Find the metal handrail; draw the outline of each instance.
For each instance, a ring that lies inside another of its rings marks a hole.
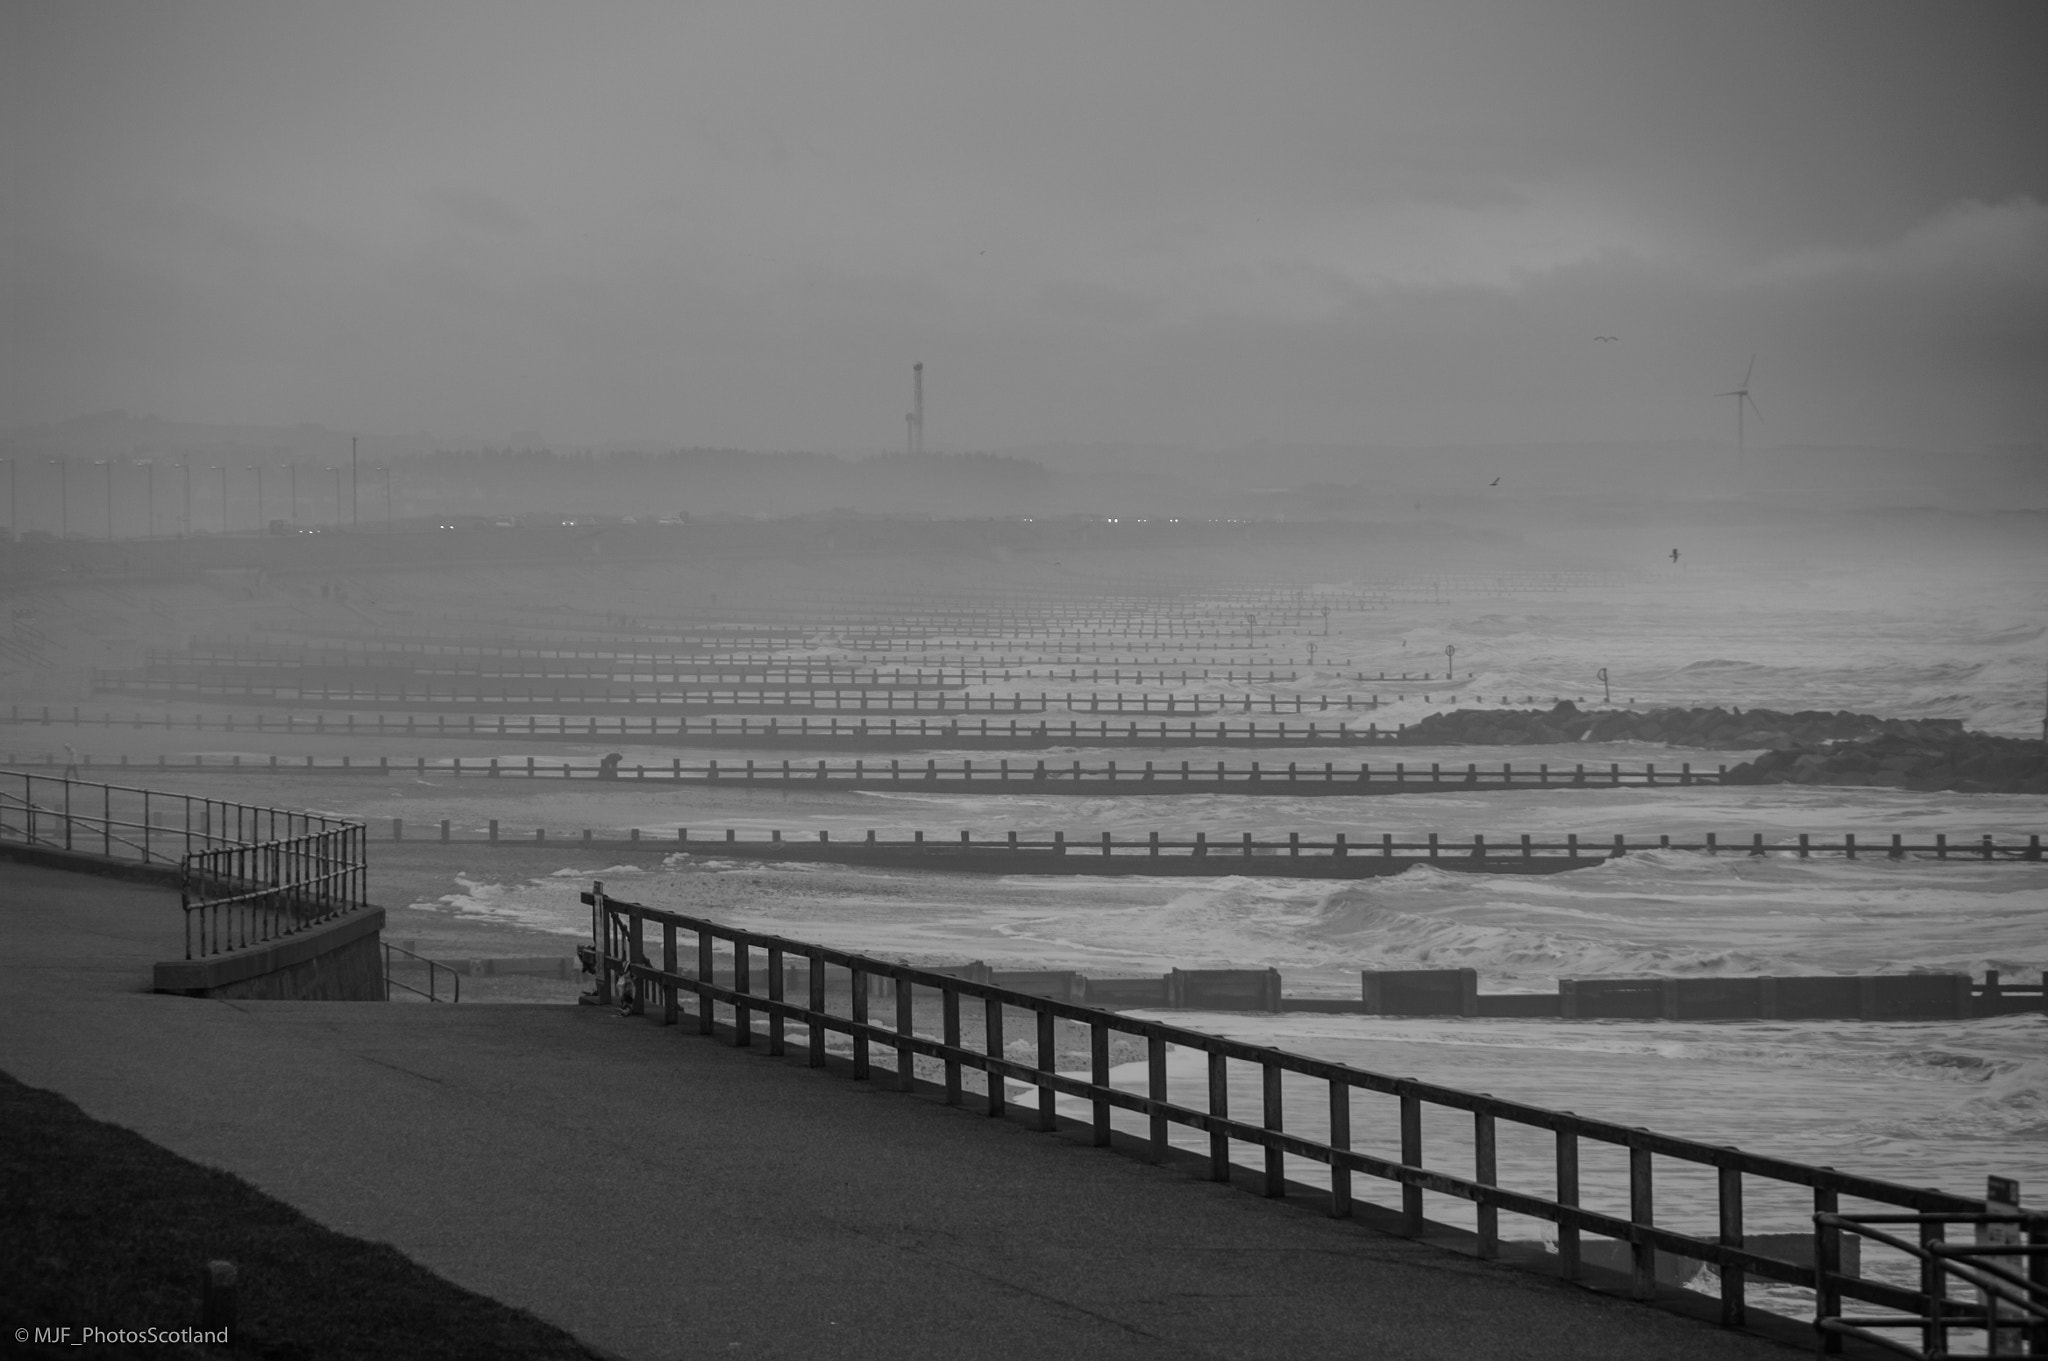
[[[1498,1256],[1501,1210],[1557,1224],[1559,1269],[1568,1280],[1581,1274],[1580,1234],[1591,1233],[1629,1243],[1632,1289],[1639,1299],[1656,1293],[1656,1254],[1668,1253],[1719,1268],[1722,1322],[1741,1327],[1746,1321],[1745,1281],[1750,1275],[1819,1290],[1821,1265],[1766,1256],[1745,1246],[1742,1179],[1750,1177],[1808,1189],[1816,1213],[1833,1213],[1844,1195],[1924,1214],[1984,1213],[1981,1200],[1700,1142],[1274,1049],[610,898],[599,881],[582,899],[592,907],[594,1001],[640,1010],[659,997],[665,1024],[678,1021],[680,995],[695,995],[699,1033],[714,1034],[716,1007],[731,1007],[733,1042],[749,1046],[756,1014],[766,1019],[769,1054],[783,1053],[789,1023],[808,1028],[810,1066],[823,1066],[827,1032],[851,1038],[855,1079],[871,1078],[871,1045],[891,1048],[898,1089],[915,1087],[913,1060],[921,1056],[944,1064],[946,1101],[961,1103],[965,1069],[985,1074],[985,1108],[991,1116],[1006,1110],[1005,1079],[1035,1088],[1039,1127],[1056,1129],[1059,1096],[1086,1100],[1094,1144],[1112,1143],[1112,1109],[1147,1116],[1151,1158],[1166,1158],[1170,1124],[1202,1131],[1209,1136],[1209,1177],[1228,1183],[1232,1139],[1263,1148],[1266,1195],[1285,1195],[1284,1155],[1326,1164],[1333,1214],[1350,1214],[1355,1173],[1399,1184],[1402,1226],[1413,1235],[1425,1231],[1424,1192],[1451,1196],[1476,1206],[1478,1255]],[[1656,1156],[1716,1169],[1720,1232],[1712,1240],[1657,1226],[1653,1215]],[[1557,1141],[1557,1185],[1550,1195],[1501,1186],[1495,1152],[1499,1121],[1550,1131]],[[1579,1141],[1611,1144],[1628,1151],[1630,1211],[1626,1217],[1586,1209],[1579,1201]],[[1425,1105],[1460,1112],[1473,1119],[1473,1175],[1459,1176],[1426,1166],[1421,1133]],[[1371,1155],[1351,1145],[1351,1097],[1354,1091],[1392,1096],[1400,1102],[1399,1156]],[[1327,1140],[1286,1131],[1281,1120],[1281,1076],[1290,1073],[1324,1081],[1330,1090],[1331,1128]],[[1209,1063],[1209,1104],[1203,1110],[1168,1099],[1166,1055],[1172,1045],[1202,1052]],[[1109,1038],[1115,1033],[1146,1041],[1148,1088],[1143,1095],[1109,1085]],[[1866,1277],[1837,1274],[1833,1294],[1896,1309],[1920,1308],[1921,1294]],[[1263,1075],[1264,1109],[1258,1120],[1233,1117],[1228,1110],[1227,1064],[1255,1064]],[[1055,1071],[1055,1025],[1062,1020],[1089,1028],[1091,1064],[1087,1080]],[[1005,1008],[1036,1014],[1037,1062],[1017,1062],[1002,1043]],[[914,1033],[913,992],[927,987],[942,999],[946,1032],[942,1040]],[[867,1016],[868,978],[893,980],[897,1023],[876,1025]],[[963,1044],[959,1022],[962,999],[979,1000],[986,1010],[983,1048]],[[826,1009],[825,968],[846,969],[850,985],[845,1015]],[[785,997],[785,961],[809,964],[809,997],[801,1004]],[[678,968],[677,932],[696,935],[697,968]],[[766,952],[766,993],[753,989],[750,953]],[[732,987],[716,981],[717,946],[730,949]],[[660,964],[649,958],[648,926],[660,932]]]
[[[1825,1353],[1839,1353],[1842,1337],[1852,1337],[1918,1361],[1943,1361],[1952,1356],[1951,1334],[1957,1330],[1983,1332],[1986,1349],[1967,1354],[1989,1356],[2048,1355],[2048,1213],[2008,1211],[1909,1215],[1823,1213],[1814,1215],[1820,1268],[1815,1324]],[[1840,1240],[1844,1233],[1883,1244],[1919,1262],[1921,1279],[1920,1303],[1911,1314],[1849,1315],[1841,1312]],[[1943,1237],[1948,1226],[2009,1225],[2026,1235],[2027,1242],[1950,1244]],[[1977,1291],[1976,1300],[1952,1298],[1947,1287],[1952,1278]],[[1920,1332],[1917,1346],[1886,1333],[1907,1328]],[[1887,1232],[1876,1225],[1909,1226],[1918,1231],[1913,1237]],[[2024,1270],[2002,1264],[2000,1258],[2018,1259]]]
[[[296,933],[366,906],[365,828],[360,824],[346,824],[311,834],[269,842],[218,847],[189,854],[180,863],[187,959],[261,943]]]
[[[68,776],[15,769],[0,771],[0,840],[133,859],[146,864],[177,860],[197,849],[245,845],[362,824],[309,812],[246,804],[216,798],[83,780]],[[174,851],[159,850],[159,843],[170,843]]]
[[[385,980],[387,984],[426,998],[431,1002],[439,1002],[436,981],[439,971],[448,973],[452,981],[452,994],[448,1001],[459,1004],[461,972],[453,967],[388,942],[381,942],[385,953]],[[427,965],[429,989],[424,992],[399,980],[393,975],[391,955],[398,954]]]
[[[0,771],[0,841],[178,868],[188,959],[288,935],[367,905],[366,827],[361,823],[320,814],[16,770]]]

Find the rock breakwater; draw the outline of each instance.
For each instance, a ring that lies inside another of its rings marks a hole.
[[[1468,744],[1507,745],[1618,741],[1662,742],[1669,745],[1724,750],[1800,747],[1813,744],[1885,737],[1929,743],[1952,742],[1965,736],[1960,721],[1940,719],[1892,719],[1846,711],[1802,711],[1788,713],[1767,709],[1667,708],[1644,711],[1582,709],[1567,699],[1548,709],[1490,711],[1466,709],[1431,715],[1404,728],[1401,741],[1419,745]]]
[[[1723,784],[1793,784],[1891,787],[1917,791],[2048,794],[2048,746],[2038,740],[1960,733],[1935,741],[1899,735],[1825,746],[1796,746],[1771,751],[1755,760],[1732,767],[1723,775]]]

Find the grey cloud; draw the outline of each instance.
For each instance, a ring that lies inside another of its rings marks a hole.
[[[497,195],[478,189],[453,186],[436,186],[423,191],[420,196],[422,203],[439,218],[471,231],[492,234],[522,234],[532,231],[534,223],[527,215]]]

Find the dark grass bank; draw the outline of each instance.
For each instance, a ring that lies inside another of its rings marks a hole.
[[[291,1361],[404,1357],[448,1361],[497,1358],[591,1361],[604,1355],[532,1315],[460,1288],[426,1271],[392,1248],[332,1232],[231,1175],[187,1161],[125,1129],[92,1119],[64,1098],[0,1074],[0,1306],[0,1354],[75,1358],[236,1356]],[[104,1342],[75,1345],[83,1330],[178,1333],[201,1325],[201,1270],[214,1259],[237,1266],[236,1319],[226,1350],[189,1343]],[[71,1328],[67,1343],[37,1345],[35,1329]]]

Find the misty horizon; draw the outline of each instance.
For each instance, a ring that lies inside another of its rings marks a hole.
[[[254,5],[15,7],[8,382],[0,428],[29,431],[116,409],[233,426],[315,426],[442,447],[501,443],[521,431],[555,447],[643,445],[873,454],[903,449],[913,362],[927,364],[928,450],[988,452],[1146,447],[1157,463],[1283,448],[1404,449],[1736,442],[1730,392],[1753,360],[1757,445],[2040,452],[2048,429],[2048,170],[2033,131],[2048,120],[2029,62],[2048,32],[2031,6],[1954,13],[1897,5],[1736,8],[1374,6],[1353,10],[925,11],[913,5],[673,11],[615,4],[576,11],[444,3],[284,11]]]

